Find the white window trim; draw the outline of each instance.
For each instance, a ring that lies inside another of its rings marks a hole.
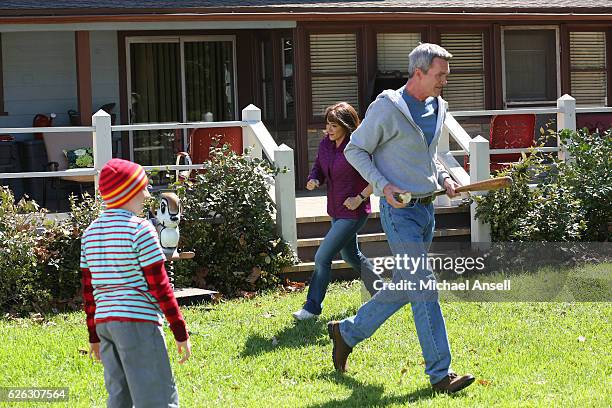
[[[507,110],[508,106],[506,91],[505,52],[505,31],[520,30],[520,31],[531,30],[555,30],[556,48],[556,70],[557,98],[559,98],[561,94],[561,74],[560,65],[561,61],[560,50],[560,45],[559,26],[553,25],[544,25],[540,26],[501,26],[501,54],[502,62],[501,66],[502,72],[503,108]],[[547,100],[539,101],[517,102],[511,102],[511,106],[528,106],[539,105],[556,104],[556,99],[548,101]]]

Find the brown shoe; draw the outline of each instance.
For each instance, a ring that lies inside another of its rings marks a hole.
[[[347,360],[349,355],[352,351],[352,348],[346,344],[340,333],[339,326],[340,322],[336,321],[329,321],[327,327],[329,336],[333,343],[333,347],[332,356],[333,362],[335,369],[341,372],[347,372]]]
[[[459,391],[465,388],[474,382],[475,379],[473,375],[467,374],[460,376],[455,373],[449,373],[444,379],[437,383],[432,385],[433,390],[437,392],[441,392],[451,394]]]

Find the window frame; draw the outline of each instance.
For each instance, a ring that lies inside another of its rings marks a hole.
[[[315,115],[313,111],[312,90],[312,81],[313,75],[311,71],[310,40],[310,35],[331,34],[355,34],[356,38],[356,58],[357,96],[359,103],[359,107],[358,112],[366,112],[363,106],[364,84],[364,65],[365,61],[364,54],[364,39],[363,26],[358,24],[347,24],[337,28],[330,28],[327,26],[310,26],[305,28],[303,37],[304,45],[304,62],[306,74],[305,79],[307,102],[306,108],[307,112],[307,122],[309,128],[318,128],[325,124],[325,120],[322,114]],[[354,74],[350,73],[351,77]]]
[[[562,78],[561,69],[561,50],[560,25],[531,25],[527,26],[523,25],[517,26],[501,26],[501,58],[502,88],[502,97],[503,109],[509,109],[523,107],[556,105],[556,101],[562,94],[561,82]],[[506,78],[505,40],[505,31],[528,31],[530,30],[538,31],[547,30],[554,30],[555,34],[556,82],[556,90],[557,96],[554,100],[546,101],[530,101],[512,102],[508,103],[507,99]]]
[[[607,103],[605,106],[612,106],[612,28],[608,25],[568,25],[566,27],[567,55],[567,84],[566,93],[571,94],[571,73],[573,72],[571,67],[570,32],[603,32],[605,39],[605,50],[604,48],[606,63],[605,69],[606,73],[606,97]]]
[[[2,33],[0,33],[0,116],[7,116],[8,114],[9,113],[5,111],[4,88],[3,75],[4,74],[3,67],[3,50]]]
[[[494,108],[495,101],[493,81],[494,73],[492,39],[491,39],[493,30],[491,25],[482,26],[474,25],[466,25],[468,26],[448,28],[445,26],[436,26],[436,37],[435,42],[441,45],[441,38],[442,34],[469,34],[480,33],[483,37],[483,64],[484,86],[484,109],[489,110]],[[453,69],[453,61],[451,58],[450,65],[451,76],[455,73],[473,73],[473,70],[461,70]],[[452,106],[449,107],[452,113]],[[443,90],[442,95],[445,94]]]

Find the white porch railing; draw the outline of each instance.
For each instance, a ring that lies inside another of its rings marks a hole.
[[[269,190],[276,207],[276,221],[278,230],[281,235],[297,253],[297,238],[294,176],[295,172],[293,150],[285,145],[277,145],[261,120],[261,111],[253,105],[248,105],[242,112],[242,121],[212,122],[172,123],[160,123],[125,125],[118,125],[112,126],[110,115],[101,110],[94,114],[92,118],[92,126],[58,127],[0,128],[0,133],[19,134],[27,133],[92,132],[94,164],[93,168],[65,170],[61,171],[0,173],[0,179],[19,178],[39,178],[77,176],[94,176],[97,191],[98,185],[97,180],[100,171],[106,162],[112,158],[112,131],[119,131],[178,129],[214,128],[225,127],[241,127],[243,135],[243,147],[252,147],[252,156],[260,158],[266,157],[272,164],[287,171],[276,176],[274,184]],[[166,165],[144,166],[145,170],[177,170],[200,169],[204,166],[200,163],[191,165]]]
[[[574,98],[567,94],[558,99],[556,108],[515,109],[476,111],[458,111],[447,114],[438,148],[439,159],[452,176],[462,185],[484,180],[490,178],[490,154],[517,153],[534,151],[547,152],[558,152],[559,159],[568,161],[570,158],[558,137],[556,147],[519,148],[515,149],[490,149],[488,140],[479,135],[473,139],[454,118],[459,117],[526,114],[557,114],[557,131],[565,129],[576,130],[576,113],[612,113],[611,107],[576,108],[576,102]],[[475,218],[476,204],[472,203],[470,211],[471,217],[471,242],[487,242],[491,240],[489,226]],[[454,157],[456,155],[469,155],[470,171],[469,175]],[[453,138],[462,150],[451,151],[449,148],[449,137]],[[483,191],[476,194],[484,194]]]

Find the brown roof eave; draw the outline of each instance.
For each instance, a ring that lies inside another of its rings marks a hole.
[[[612,7],[540,7],[518,8],[457,7],[453,8],[433,7],[421,8],[399,7],[331,7],[327,8],[313,7],[268,6],[262,7],[252,6],[250,7],[201,8],[153,8],[149,9],[137,8],[73,8],[55,9],[51,8],[31,9],[0,9],[0,16],[31,16],[49,17],[54,16],[85,16],[134,15],[156,15],[193,14],[197,15],[220,14],[293,14],[297,15],[351,13],[412,13],[489,14],[493,15],[502,14],[550,14],[563,15],[584,14],[589,15],[594,14],[603,15],[612,13]]]
[[[76,14],[61,14],[56,9],[52,15],[3,14],[4,10],[0,10],[0,24],[40,24],[104,22],[147,22],[170,21],[251,21],[259,19],[309,22],[320,21],[378,21],[417,20],[421,19],[432,20],[438,19],[451,20],[500,20],[515,21],[519,20],[574,21],[612,21],[612,8],[607,8],[607,13],[596,13],[591,9],[582,9],[580,13],[571,13],[565,14],[558,12],[553,13],[540,10],[536,12],[497,10],[468,11],[447,9],[434,10],[396,9],[391,10],[387,8],[376,11],[366,11],[362,9],[329,9],[313,11],[300,10],[288,13],[285,8],[269,8],[265,7],[254,12],[254,8],[226,9],[192,9],[181,9],[171,10],[167,9],[145,10],[132,10],[131,14],[125,12],[117,14],[108,13],[116,9],[99,9],[100,14],[92,14],[93,9],[81,10]]]

